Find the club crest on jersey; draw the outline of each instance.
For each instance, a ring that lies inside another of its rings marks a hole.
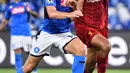
[[[53,2],[53,0],[46,0],[47,5],[48,4],[52,4]]]
[[[100,0],[87,0],[87,2],[91,2],[92,3],[102,1]]]
[[[16,14],[23,13],[25,10],[23,6],[19,6],[21,7],[12,8],[12,14]]]
[[[94,32],[90,31],[87,33],[91,36],[94,34],[92,33]]]
[[[41,50],[37,47],[35,47],[34,50],[35,53],[37,53]]]

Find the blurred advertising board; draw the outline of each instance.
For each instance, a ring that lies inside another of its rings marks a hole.
[[[109,55],[109,64],[108,68],[130,68],[130,31],[111,31],[109,34],[109,39],[111,43],[112,47],[112,49]],[[63,55],[58,49],[54,48],[53,48],[51,52],[51,55],[49,56],[44,57],[41,61],[39,65],[39,67],[50,68],[70,68],[73,61],[73,55],[67,54],[69,55]],[[10,51],[10,36],[8,31],[2,31],[4,32],[0,32],[0,68],[8,68],[13,67],[14,63],[15,65],[14,57],[14,53],[11,49]],[[24,53],[26,54],[23,54],[23,56],[24,62],[27,57],[27,55],[24,51],[23,53]]]

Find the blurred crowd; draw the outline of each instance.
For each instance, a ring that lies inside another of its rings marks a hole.
[[[109,30],[130,30],[130,0],[109,0],[109,12],[108,10],[109,18]],[[36,12],[38,12],[40,16],[38,19],[35,19],[31,17],[31,23],[35,25],[33,26],[38,29],[41,25],[39,24],[43,21],[44,15],[43,0],[22,0],[25,1],[29,1],[35,8]],[[0,23],[1,21],[4,17],[4,12],[9,2],[13,1],[11,0],[1,0],[0,3]],[[73,24],[72,22],[72,26],[73,28]]]
[[[109,29],[112,30],[130,30],[130,0],[109,0],[109,13],[108,11],[109,17]]]

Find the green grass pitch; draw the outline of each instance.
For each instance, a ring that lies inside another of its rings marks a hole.
[[[49,68],[51,69],[45,68],[40,68],[39,70],[38,68],[38,73],[71,73],[71,69],[58,69],[60,68],[56,69],[53,69]],[[130,69],[123,69],[125,70],[121,69],[108,69],[106,73],[130,73]],[[16,73],[15,70],[15,69],[6,68],[6,69],[4,68],[0,68],[0,73]],[[94,73],[97,73],[95,70]]]

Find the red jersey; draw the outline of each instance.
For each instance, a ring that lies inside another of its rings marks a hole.
[[[82,24],[87,26],[90,27],[97,29],[101,29],[107,27],[108,23],[108,0],[84,0],[83,11],[83,16],[79,18],[78,17],[75,21],[75,25],[77,28],[77,26]]]

